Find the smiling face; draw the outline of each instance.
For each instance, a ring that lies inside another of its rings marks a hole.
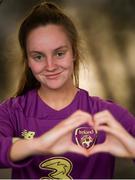
[[[58,25],[49,24],[49,25],[37,27],[29,33],[27,38],[26,45],[28,64],[32,72],[35,77],[40,83],[43,88],[55,89],[62,88],[63,86],[67,87],[69,85],[73,84],[72,80],[73,68],[73,53],[71,44],[67,35],[62,26]]]

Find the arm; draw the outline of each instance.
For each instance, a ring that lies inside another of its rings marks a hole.
[[[103,111],[94,115],[95,128],[99,131],[104,131],[106,134],[106,138],[104,143],[96,145],[89,153],[89,155],[100,152],[105,152],[110,153],[116,156],[120,157],[135,158],[135,138],[128,133],[125,129],[112,115],[109,111]]]
[[[22,140],[20,139],[15,141],[11,147],[10,153],[10,157],[11,161],[17,161],[22,160],[30,156],[35,155],[42,155],[51,153],[52,154],[60,154],[68,152],[73,152],[82,154],[87,156],[87,153],[85,149],[83,148],[78,147],[77,145],[72,142],[72,134],[73,130],[82,124],[88,123],[92,124],[92,119],[91,115],[85,112],[79,111],[76,112],[71,115],[71,116],[64,120],[56,126],[49,131],[40,136],[40,137],[28,140]]]

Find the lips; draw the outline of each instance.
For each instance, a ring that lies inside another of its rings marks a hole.
[[[45,75],[47,79],[57,79],[62,72],[60,72],[58,73]]]

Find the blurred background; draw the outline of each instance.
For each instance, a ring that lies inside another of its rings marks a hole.
[[[110,99],[116,102],[126,108],[135,115],[135,0],[47,0],[50,2],[54,2],[65,9],[66,13],[71,17],[76,25],[81,37],[82,45],[82,49],[84,52],[84,65],[81,66],[80,73],[80,87],[89,91],[90,95],[95,96],[99,96],[105,99]],[[37,4],[41,0],[0,0],[0,101],[9,98],[15,91],[21,72],[21,56],[17,39],[17,33],[20,22],[33,5]],[[135,178],[134,163],[130,160],[117,158],[114,178]],[[11,169],[0,169],[0,178],[10,178]]]

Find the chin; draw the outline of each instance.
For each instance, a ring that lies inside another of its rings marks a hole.
[[[46,81],[42,83],[45,88],[52,90],[56,90],[63,89],[65,87],[66,89],[68,85],[69,87],[71,83],[68,83],[71,81],[67,81],[69,80],[65,78],[62,80],[63,79],[59,80],[56,80]]]
[[[48,84],[44,86],[51,90],[58,90],[63,88],[64,86],[64,84],[57,84],[53,83],[55,84]]]
[[[53,90],[56,90],[65,89],[65,93],[67,89],[67,87],[70,87],[71,85],[72,84],[67,81],[64,81],[60,83],[55,83],[57,84],[54,83],[46,85],[49,86],[47,87]]]

